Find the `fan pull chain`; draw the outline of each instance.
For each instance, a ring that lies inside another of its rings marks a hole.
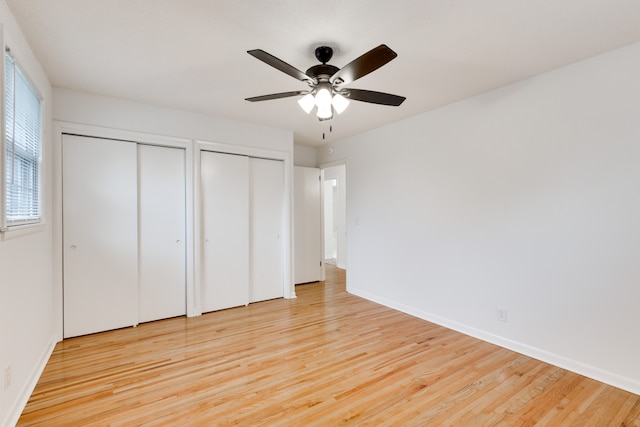
[[[333,127],[331,124],[329,127],[329,131],[327,132],[332,133],[333,129]],[[326,132],[323,132],[322,135],[322,139],[325,140],[326,138]]]

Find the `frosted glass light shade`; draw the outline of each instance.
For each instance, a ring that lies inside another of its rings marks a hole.
[[[314,96],[310,93],[298,100],[298,103],[303,110],[308,114],[309,114],[315,105],[315,101]]]
[[[348,99],[343,96],[339,94],[335,94],[332,100],[332,104],[338,114],[341,114],[348,106],[350,102]]]
[[[322,107],[318,106],[317,113],[317,117],[320,119],[329,119],[333,116],[331,104],[330,102],[328,105],[323,105]]]
[[[326,110],[328,107],[330,110],[332,98],[329,90],[325,88],[322,88],[317,91],[315,98],[315,102],[319,110],[321,109]]]

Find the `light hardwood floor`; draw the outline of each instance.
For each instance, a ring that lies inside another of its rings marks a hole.
[[[274,300],[191,318],[182,317],[144,324],[136,327],[65,340],[58,344],[23,414],[18,426],[158,426],[268,425],[287,426],[378,425],[389,426],[518,426],[525,425],[568,426],[640,426],[640,397],[618,389],[390,309],[345,293],[345,273],[332,267],[325,282],[297,286],[297,300]]]

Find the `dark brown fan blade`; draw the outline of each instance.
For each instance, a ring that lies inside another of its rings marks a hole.
[[[397,55],[394,51],[387,46],[382,44],[359,57],[339,70],[331,77],[330,81],[335,84],[348,84],[374,71],[394,59]]]
[[[303,72],[274,56],[260,49],[246,51],[251,55],[258,59],[275,68],[299,80],[304,82],[313,81],[313,79],[308,76]]]
[[[399,106],[406,98],[401,96],[385,93],[367,90],[353,89],[348,89],[345,96],[349,99],[359,101],[383,105],[394,106]]]
[[[277,99],[302,95],[309,93],[309,91],[289,91],[291,92],[286,92],[266,95],[247,98],[244,100],[248,101],[253,102]]]

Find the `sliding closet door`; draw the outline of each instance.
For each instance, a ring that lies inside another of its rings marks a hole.
[[[201,152],[202,245],[202,311],[206,312],[248,304],[249,299],[249,157],[210,152]]]
[[[143,145],[138,146],[139,262],[139,321],[144,322],[178,316],[186,314],[185,196],[185,149]]]
[[[123,327],[137,324],[138,297],[137,284],[137,178],[136,145],[132,143],[69,135],[63,135],[63,229],[64,285],[64,337],[70,337]]]
[[[253,302],[282,297],[284,276],[283,271],[283,219],[284,197],[284,167],[282,161],[254,158],[250,158],[250,165],[251,183],[250,181],[251,196],[250,201],[251,205],[250,218],[251,273],[250,302]]]

